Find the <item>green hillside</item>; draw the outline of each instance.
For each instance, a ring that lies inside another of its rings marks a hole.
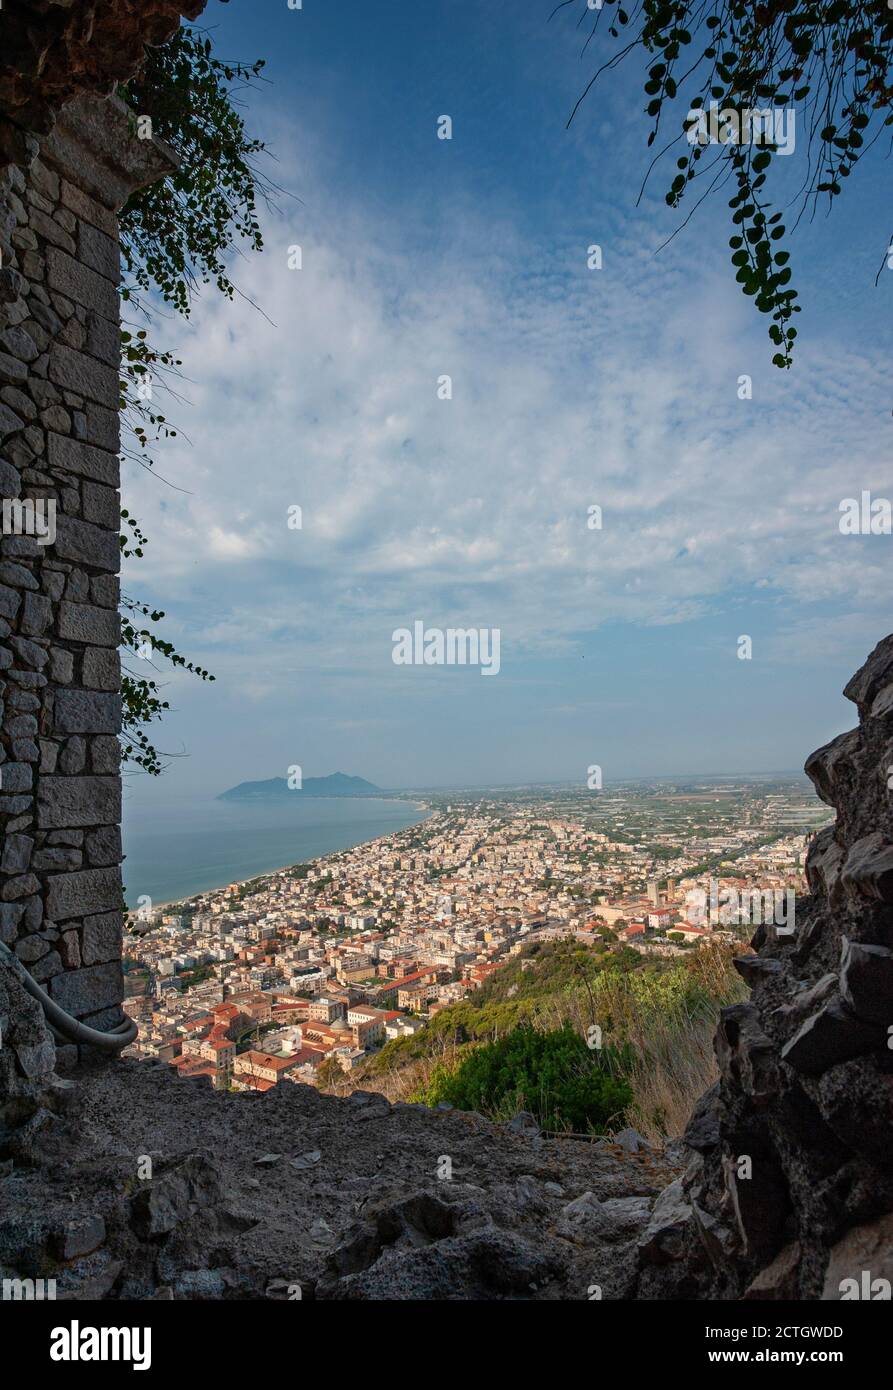
[[[548,1128],[601,1130],[633,1122],[646,1134],[670,1133],[681,1124],[692,1100],[713,1080],[712,1034],[720,1006],[743,997],[746,989],[731,965],[732,951],[718,944],[672,960],[646,959],[629,948],[590,947],[574,941],[530,945],[504,965],[474,995],[437,1013],[418,1035],[389,1042],[336,1089],[366,1087],[406,1100],[442,1101],[505,1118],[520,1108],[533,1110]],[[567,1075],[564,1094],[556,1084],[558,1058]],[[530,1031],[551,1037],[546,1043],[530,1038]]]

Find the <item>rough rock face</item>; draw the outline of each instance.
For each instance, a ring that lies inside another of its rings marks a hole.
[[[534,1126],[498,1127],[475,1115],[396,1103],[366,1092],[342,1100],[287,1082],[263,1096],[230,1096],[212,1090],[206,1080],[182,1081],[165,1066],[122,1060],[79,1069],[74,1089],[0,1137],[0,1278],[13,1282],[52,1277],[58,1299],[444,1299],[607,1300],[629,1296],[636,1276],[637,1242],[655,1196],[675,1171],[644,1142],[633,1153],[619,1144],[545,1139]]]
[[[860,725],[811,755],[805,766],[821,798],[838,811],[836,823],[815,835],[806,860],[810,896],[797,904],[793,935],[771,924],[759,926],[752,943],[757,955],[741,959],[738,970],[752,987],[751,1001],[723,1010],[714,1043],[722,1077],[697,1106],[685,1136],[690,1158],[684,1177],[661,1196],[640,1246],[639,1297],[773,1298],[840,1299],[850,1278],[877,1296],[893,1273],[893,803],[893,635],[878,645],[843,692],[857,705]]]
[[[116,84],[132,76],[142,61],[145,46],[163,43],[175,31],[182,15],[193,20],[202,12],[207,0],[69,0],[4,0],[0,22],[0,163],[27,163],[30,158],[27,133],[44,134],[51,130],[57,110],[79,93],[109,94]]]

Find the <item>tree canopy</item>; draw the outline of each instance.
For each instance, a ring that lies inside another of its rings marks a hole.
[[[806,129],[807,158],[793,208],[798,218],[837,198],[859,162],[893,122],[893,8],[884,0],[638,0],[561,0],[553,14],[570,7],[579,12],[578,23],[589,26],[585,48],[605,30],[612,54],[597,69],[574,108],[571,120],[602,74],[636,55],[643,61],[649,148],[664,139],[651,167],[681,143],[665,202],[675,209],[698,190],[699,201],[728,186],[733,231],[728,243],[736,279],[760,311],[771,316],[769,333],[776,350],[772,360],[778,368],[790,368],[797,330],[792,317],[800,311],[792,278],[784,212],[775,208],[768,189],[774,161],[792,150],[783,121],[791,112]]]

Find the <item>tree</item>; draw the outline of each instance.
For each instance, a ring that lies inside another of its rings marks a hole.
[[[240,239],[259,252],[263,245],[257,210],[258,196],[269,201],[275,187],[255,167],[265,145],[248,136],[235,103],[235,93],[262,74],[263,60],[250,65],[216,59],[204,31],[184,25],[164,46],[148,48],[141,73],[118,91],[133,114],[135,133],[148,132],[169,142],[179,157],[179,168],[165,180],[134,193],[121,212],[119,220],[124,275],[121,297],[141,321],[150,320],[153,294],[185,317],[200,286],[211,283],[230,299],[237,292],[227,269],[227,254]],[[215,677],[189,661],[145,623],[158,623],[166,616],[126,594],[122,597],[123,695],[123,753],[131,763],[156,776],[162,769],[161,756],[146,732],[146,726],[160,719],[168,706],[157,681],[127,663],[127,656],[150,661],[156,653],[207,682]],[[157,405],[156,390],[172,392],[181,364],[173,353],[152,348],[146,328],[125,322],[122,338],[120,397],[123,433],[122,456],[152,470],[151,444],[177,433]],[[142,556],[146,538],[130,511],[122,510],[125,532],[120,539],[124,556]]]
[[[768,195],[768,179],[777,155],[790,152],[785,114],[791,111],[807,118],[809,161],[798,196],[801,216],[826,199],[829,211],[858,162],[893,121],[893,9],[886,0],[654,0],[636,0],[627,10],[622,0],[595,0],[582,11],[595,16],[588,44],[607,10],[608,36],[623,43],[595,73],[576,105],[571,120],[601,73],[640,53],[648,69],[644,87],[651,126],[647,143],[653,146],[677,99],[689,93],[687,113],[656,156],[651,167],[681,141],[689,148],[676,159],[676,173],[665,194],[667,204],[676,209],[697,177],[707,181],[699,202],[730,182],[733,231],[729,244],[737,281],[759,310],[771,316],[769,335],[776,348],[773,364],[789,369],[797,331],[792,319],[800,310],[784,240],[787,229]],[[585,0],[561,0],[553,14],[571,4],[578,8]]]

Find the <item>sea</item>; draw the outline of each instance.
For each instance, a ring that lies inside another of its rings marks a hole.
[[[123,845],[125,857],[122,869],[127,907],[137,908],[139,898],[149,897],[155,906],[175,901],[371,841],[423,821],[429,813],[424,807],[410,801],[373,798],[313,798],[264,803],[226,802],[207,797],[144,801],[134,788],[125,789],[123,813]]]

